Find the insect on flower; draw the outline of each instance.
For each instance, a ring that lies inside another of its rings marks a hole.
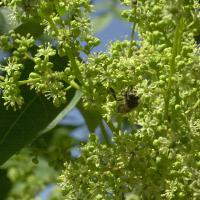
[[[133,90],[133,87],[131,86],[129,87],[128,85],[128,88],[126,92],[124,94],[124,91],[121,91],[121,96],[123,96],[123,98],[121,99],[117,99],[115,91],[112,87],[110,87],[110,91],[111,91],[113,96],[116,101],[121,101],[123,100],[124,102],[117,105],[117,114],[119,113],[124,114],[128,113],[135,109],[139,104],[139,97],[137,96],[136,95],[132,90]]]
[[[132,4],[137,4],[137,0],[132,0]]]

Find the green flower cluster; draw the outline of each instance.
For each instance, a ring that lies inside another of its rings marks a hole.
[[[199,47],[193,37],[199,33],[200,21],[199,13],[200,5],[198,1],[174,0],[156,0],[152,1],[138,0],[137,5],[130,0],[121,0],[128,8],[123,11],[122,17],[127,18],[129,22],[134,22],[131,40],[110,41],[107,52],[101,52],[90,55],[91,49],[100,44],[100,40],[94,37],[94,32],[91,28],[90,20],[79,16],[81,12],[85,14],[92,11],[93,6],[89,5],[89,1],[78,0],[66,1],[32,1],[30,5],[26,2],[14,0],[7,5],[12,7],[14,16],[20,21],[24,22],[23,17],[25,13],[27,19],[32,16],[37,18],[39,10],[43,13],[47,32],[52,34],[57,41],[58,53],[59,57],[66,56],[70,59],[68,66],[63,67],[63,71],[53,71],[54,64],[49,58],[55,56],[56,50],[49,44],[40,47],[35,55],[30,55],[27,49],[34,44],[34,40],[28,34],[26,38],[11,32],[12,44],[7,36],[2,36],[0,46],[5,51],[12,47],[16,49],[6,66],[0,68],[7,73],[0,84],[6,104],[10,105],[16,109],[16,104],[21,107],[23,100],[19,86],[27,83],[38,92],[45,94],[48,99],[52,97],[55,107],[66,102],[66,91],[73,87],[83,92],[83,101],[85,108],[96,110],[108,123],[115,136],[112,140],[114,144],[100,144],[95,135],[91,134],[89,143],[81,148],[83,152],[75,163],[65,162],[65,170],[60,177],[60,184],[63,194],[72,199],[119,199],[124,199],[127,193],[135,193],[134,198],[151,199],[200,199],[199,175],[200,165],[199,146],[200,126],[199,122],[200,112],[200,83],[199,79],[200,73]],[[110,122],[112,114],[116,114],[116,102],[111,93],[110,86],[116,93],[117,97],[122,98],[122,93],[132,86],[140,99],[138,108],[133,112],[127,114],[132,130],[122,133],[119,119],[117,128]],[[24,67],[20,62],[25,59],[30,59],[35,63],[34,70],[29,75],[28,80],[18,81]],[[69,13],[69,20],[62,20],[54,10],[54,6],[65,8]],[[67,155],[58,150],[52,165],[56,167],[56,163]],[[88,56],[87,60],[81,61],[78,57],[81,50]],[[133,37],[137,26],[141,41],[134,41]],[[140,128],[135,130],[134,123]],[[17,11],[17,7],[21,7],[21,11]],[[69,87],[65,88],[65,83],[69,84]],[[80,7],[85,7],[83,12]],[[37,159],[33,160],[37,164]]]
[[[9,161],[5,163],[1,169],[2,171],[7,169],[7,177],[12,184],[9,193],[6,198],[6,200],[21,200],[19,199],[28,200],[41,200],[40,193],[41,192],[53,186],[51,193],[48,197],[48,200],[58,200],[65,199],[61,193],[60,187],[53,183],[57,183],[57,178],[60,174],[63,168],[63,164],[66,160],[74,160],[71,156],[70,148],[72,147],[71,140],[68,135],[69,131],[68,129],[61,127],[40,137],[30,145],[25,148],[17,155],[12,156]]]
[[[128,115],[133,130],[122,134],[118,129],[113,140],[114,144],[110,146],[99,143],[94,134],[90,135],[90,142],[82,148],[82,153],[75,164],[65,162],[66,169],[60,177],[63,195],[68,195],[69,199],[79,199],[82,194],[87,199],[125,199],[125,194],[133,192],[143,199],[199,199],[200,193],[199,180],[199,138],[200,134],[199,123],[200,107],[199,68],[199,46],[195,43],[194,35],[198,29],[197,25],[200,21],[198,14],[199,5],[198,1],[180,1],[138,1],[137,9],[134,7],[124,11],[131,15],[121,15],[130,18],[134,16],[134,22],[138,24],[141,41],[136,42],[137,46],[131,47],[132,56],[129,56],[130,46],[135,42],[122,41],[110,42],[109,52],[90,55],[86,63],[77,63],[84,78],[85,84],[89,92],[84,94],[85,107],[94,107],[109,121],[112,114],[117,113],[113,108],[116,103],[108,88],[113,87],[117,95],[128,85],[134,85],[140,100],[140,104],[135,114]],[[133,121],[141,127],[137,130],[133,128]],[[146,24],[142,27],[143,18]]]
[[[0,41],[1,39],[1,48],[4,49],[8,46],[13,47],[11,48],[17,49],[13,52],[13,56],[9,58],[7,62],[7,66],[1,66],[1,70],[6,72],[6,76],[2,78],[3,82],[1,83],[1,87],[3,90],[3,98],[6,100],[5,105],[7,105],[7,110],[9,106],[14,107],[15,111],[17,104],[20,109],[24,101],[23,97],[21,94],[20,85],[29,83],[31,85],[31,89],[34,88],[37,92],[41,92],[40,91],[46,95],[48,99],[53,97],[53,102],[55,106],[60,106],[60,104],[66,102],[66,93],[63,89],[63,84],[60,80],[64,79],[62,73],[52,71],[53,66],[54,67],[53,63],[49,62],[49,57],[56,55],[56,50],[52,49],[50,44],[46,45],[47,47],[41,46],[34,58],[29,55],[28,49],[34,45],[34,39],[28,34],[26,38],[16,34],[14,31],[10,31],[9,33],[13,41],[12,43],[7,39],[5,44],[5,36],[1,36]],[[34,68],[35,71],[31,72],[29,76],[29,80],[23,81],[19,81],[21,74],[24,69],[24,65],[20,63],[27,58],[33,60],[36,64]],[[43,61],[40,57],[44,57]]]
[[[9,33],[15,43],[16,44],[12,44],[9,37],[4,35],[0,37],[0,49],[4,52],[8,50],[13,47],[17,49],[17,50],[13,52],[13,57],[10,57],[7,61],[7,66],[1,66],[0,68],[1,70],[6,72],[6,76],[5,77],[1,76],[1,80],[4,81],[1,83],[1,87],[3,90],[3,97],[6,101],[4,105],[7,105],[7,110],[9,106],[14,107],[14,110],[16,110],[16,103],[21,109],[21,105],[24,103],[24,99],[19,88],[19,84],[18,79],[20,78],[21,74],[21,70],[25,69],[24,68],[24,65],[17,61],[20,59],[23,59],[23,55],[27,53],[28,46],[29,47],[30,47],[34,45],[34,40],[31,36],[31,39],[29,33],[26,38],[19,35],[15,34],[13,30],[12,29]]]
[[[42,157],[39,158],[40,162],[40,165],[37,165],[32,162],[30,157],[28,154],[29,150],[25,149],[18,155],[13,156],[9,161],[8,161],[4,167],[8,169],[7,176],[9,180],[10,180],[12,184],[12,188],[9,193],[9,195],[5,198],[8,200],[41,200],[41,198],[37,195],[43,190],[45,190],[46,186],[47,185],[53,183],[51,182],[55,182],[57,177],[59,173],[54,171],[52,168],[48,168],[48,164],[46,160],[41,158]],[[61,200],[62,199],[61,194],[54,192],[54,197],[56,196],[56,198],[51,197],[47,198],[52,200],[58,199],[59,195]]]
[[[14,156],[12,159],[12,166],[9,167],[8,171],[7,176],[13,184],[14,186],[9,195],[8,200],[21,200],[19,199],[28,200],[40,200],[39,196],[34,198],[34,197],[36,193],[38,193],[45,188],[45,184],[49,182],[47,177],[45,181],[41,180],[41,177],[32,173],[37,171],[37,167],[35,164],[31,163],[29,159],[31,159],[26,155],[17,155],[19,156]],[[16,164],[20,161],[25,163],[22,165]]]
[[[3,88],[3,97],[6,102],[3,104],[8,106],[6,108],[7,110],[9,107],[9,106],[14,107],[14,110],[16,110],[16,103],[21,109],[21,105],[24,103],[24,99],[20,93],[21,93],[21,89],[20,91],[18,84],[16,84],[16,83],[19,78],[21,74],[20,69],[23,69],[23,65],[21,64],[17,64],[16,59],[14,58],[9,58],[8,61],[8,66],[4,67],[0,67],[1,70],[7,72],[7,74],[5,77],[1,76],[1,80],[5,83],[6,83],[5,85],[1,85],[1,88]]]
[[[69,137],[65,137],[57,132],[56,136],[49,142],[47,143],[45,139],[41,137],[39,140],[39,144],[32,144],[30,148],[29,146],[28,149],[32,150],[33,152],[29,153],[32,158],[32,162],[36,164],[40,163],[39,162],[38,158],[42,155],[49,155],[50,158],[48,164],[49,166],[54,168],[55,171],[59,171],[63,164],[66,160],[67,159],[71,160],[72,159],[71,156],[70,148],[72,147],[71,140]]]
[[[139,196],[146,199],[195,199],[199,199],[199,175],[200,165],[199,144],[200,134],[195,134],[191,140],[184,136],[177,140],[171,137],[172,133],[168,130],[167,135],[167,125],[163,126],[163,137],[158,137],[161,133],[162,129],[154,130],[157,125],[155,120],[150,123],[147,118],[146,123],[146,127],[141,129],[138,133],[133,135],[119,132],[112,140],[115,144],[110,147],[104,144],[99,144],[98,140],[94,134],[90,134],[90,140],[87,145],[81,148],[82,152],[75,164],[65,162],[66,169],[59,178],[62,194],[67,195],[68,199],[79,199],[83,198],[94,199],[123,199],[125,194],[133,192]]]
[[[48,99],[53,98],[53,102],[54,106],[59,107],[61,103],[66,103],[66,93],[63,89],[64,85],[60,80],[62,80],[62,75],[63,73],[51,71],[54,66],[53,62],[49,62],[49,58],[50,56],[54,56],[56,54],[56,50],[52,49],[51,45],[47,43],[47,47],[40,46],[40,48],[35,56],[34,60],[36,64],[34,67],[35,72],[31,72],[29,76],[30,80],[39,78],[40,80],[39,82],[31,83],[30,82],[31,88],[31,89],[34,88],[38,92],[42,91],[41,92],[45,94],[45,95]],[[39,57],[44,56],[44,60],[43,60]]]
[[[13,56],[9,60],[8,66],[1,67],[1,69],[7,73],[5,78],[0,78],[4,81],[0,86],[3,90],[4,98],[6,101],[7,108],[11,105],[16,111],[16,105],[20,108],[24,102],[23,97],[20,93],[19,85],[29,84],[31,89],[35,89],[38,92],[42,92],[48,99],[52,98],[54,106],[58,107],[61,103],[66,103],[66,91],[72,87],[84,91],[79,85],[73,81],[78,77],[79,82],[84,86],[84,83],[75,59],[76,60],[82,50],[87,56],[94,47],[100,44],[100,40],[93,36],[94,32],[91,28],[90,20],[79,16],[82,6],[84,9],[84,15],[88,12],[93,12],[93,6],[89,4],[90,0],[84,1],[52,1],[48,2],[32,1],[28,3],[22,0],[18,1],[3,1],[4,4],[8,5],[13,12],[11,17],[14,18],[19,22],[25,23],[32,16],[38,18],[39,14],[38,13],[42,11],[44,15],[43,18],[44,18],[43,22],[46,26],[45,30],[53,35],[54,39],[58,41],[57,47],[59,56],[62,57],[67,55],[71,62],[69,67],[64,67],[62,72],[53,71],[54,64],[48,60],[58,52],[50,44],[46,44],[39,47],[38,51],[35,55],[31,55],[28,49],[34,45],[34,39],[28,33],[27,37],[21,36],[13,31],[9,32],[11,39],[7,36],[1,36],[0,41],[0,47],[4,52],[12,48],[17,49],[13,52]],[[22,67],[19,69],[18,65],[25,67],[21,64],[25,59],[30,59],[35,63],[34,70],[29,75],[29,79],[24,81],[18,80],[20,78]],[[63,22],[54,9],[55,6],[69,10],[69,20],[63,20]],[[83,47],[80,41],[85,41],[86,45]],[[68,88],[64,88],[67,82],[70,86]]]

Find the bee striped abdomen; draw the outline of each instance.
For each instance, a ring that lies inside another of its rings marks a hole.
[[[124,95],[121,91],[121,95],[124,97],[124,103],[122,103],[118,104],[116,110],[117,108],[117,113],[120,113],[125,114],[131,112],[135,108],[137,107],[139,103],[138,100],[139,102],[139,97],[134,94],[136,93],[132,92],[132,87],[131,85],[131,89],[129,92],[129,86],[128,89],[125,93]],[[123,99],[117,99],[115,92],[113,88],[110,88],[111,93],[112,91],[113,96],[116,101],[120,101],[123,100]]]

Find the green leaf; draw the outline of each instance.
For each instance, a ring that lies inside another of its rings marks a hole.
[[[106,28],[106,25],[107,27],[110,23],[113,17],[112,13],[108,12],[105,13],[100,16],[95,17],[93,20],[94,25],[93,28],[95,31],[96,32]]]
[[[0,184],[0,192],[1,190],[0,195],[0,199],[3,200],[5,199],[8,194],[10,189],[11,189],[12,185],[11,181],[7,178],[7,170],[1,169],[0,169],[0,179],[2,184]]]
[[[56,7],[55,9],[59,15],[60,16],[62,16],[66,14],[67,12],[65,8],[63,7]]]
[[[86,122],[86,126],[87,125],[90,132],[93,133],[96,128],[99,124],[99,117],[97,112],[94,111],[96,110],[91,110],[87,109],[87,111],[83,106],[81,102],[80,101],[77,105],[77,107],[83,116]]]
[[[47,130],[54,127],[60,118],[70,109],[72,109],[72,103],[68,108],[68,105],[62,105],[58,108],[54,107],[52,101],[48,101],[43,95],[37,95],[34,91],[30,91],[30,90],[26,85],[22,90],[26,102],[22,109],[15,112],[11,109],[8,112],[2,105],[0,108],[0,115],[1,119],[0,124],[1,129],[0,136],[0,166],[15,153],[21,150],[24,146],[28,145],[37,137],[43,133]],[[68,100],[70,102],[72,94],[67,94]],[[3,99],[0,99],[0,104],[3,104]],[[76,95],[76,100],[78,98]]]
[[[48,131],[49,131],[55,127],[61,120],[66,114],[67,113],[74,108],[79,101],[82,95],[82,92],[81,92],[77,90],[73,98],[69,104],[68,104],[66,108],[62,110],[52,122],[44,129],[38,133],[38,137],[39,136],[42,134],[47,132]]]
[[[44,25],[40,25],[40,23],[36,23],[34,19],[33,18],[29,18],[31,19],[27,22],[28,23],[22,24],[15,29],[14,29],[16,33],[20,33],[18,34],[25,36],[29,33],[35,38],[38,37],[43,34],[45,26]]]
[[[1,6],[0,13],[0,28],[1,26],[0,31],[0,35],[2,35],[6,33],[10,30],[12,30],[17,27],[13,27],[15,26],[8,24],[11,22],[9,21],[8,20],[8,14],[9,16],[12,12],[6,8],[2,7]]]
[[[48,100],[43,94],[37,94],[34,90],[30,90],[30,87],[26,85],[21,85],[20,89],[26,103],[22,105],[22,109],[18,109],[15,113],[12,107],[8,110],[3,106],[0,107],[0,119],[1,117],[0,125],[1,129],[0,136],[0,165],[1,165],[14,154],[21,150],[24,146],[28,145],[44,132],[44,130],[48,127],[48,130],[54,127],[59,121],[64,114],[71,109],[80,98],[81,94],[78,91],[74,97],[75,89],[72,89],[68,91],[66,96],[68,104],[63,104],[58,108],[54,107],[52,100]],[[57,54],[51,60],[54,64],[56,71],[61,71],[66,66],[68,61],[67,57],[60,58]],[[21,75],[20,80],[26,80],[29,74],[33,69],[34,65],[35,65],[33,61],[27,60],[25,62],[25,68],[22,72],[22,77]],[[33,46],[35,47],[29,49],[33,56],[37,50],[37,46]],[[0,105],[4,105],[4,100],[0,97]],[[71,102],[73,97],[75,102]]]
[[[36,23],[35,19],[32,17],[30,18],[28,22],[24,24],[20,23],[17,23],[16,20],[8,21],[8,16],[12,14],[12,10],[11,12],[9,9],[2,7],[0,10],[0,27],[1,27],[0,31],[0,35],[2,35],[6,33],[11,30],[15,30],[15,32],[20,34],[21,35],[25,36],[29,33],[34,37],[39,37],[44,31],[45,25],[40,25],[40,23]],[[14,26],[14,22],[16,22],[16,26]],[[42,15],[41,17],[43,18]]]

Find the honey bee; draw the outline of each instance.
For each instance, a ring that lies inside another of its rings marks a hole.
[[[132,0],[132,4],[137,4],[137,0]]]
[[[136,108],[139,104],[139,97],[137,96],[136,95],[132,90],[134,89],[132,88],[134,87],[130,86],[130,89],[128,85],[128,88],[126,92],[121,91],[121,96],[123,96],[123,98],[121,99],[117,99],[115,91],[112,87],[110,87],[110,91],[111,91],[113,96],[116,101],[121,101],[123,100],[124,102],[117,105],[116,110],[117,108],[117,113],[125,114],[130,112]]]

